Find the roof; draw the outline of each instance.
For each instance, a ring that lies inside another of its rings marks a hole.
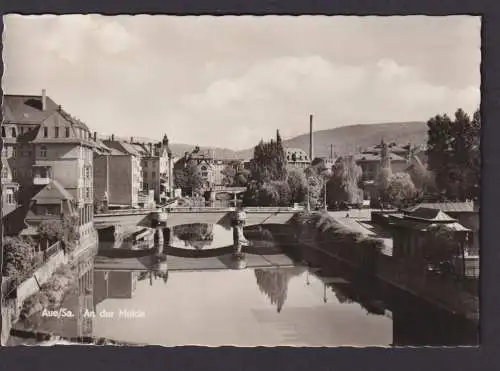
[[[134,145],[131,144],[124,141],[116,140],[105,140],[103,141],[106,146],[111,149],[111,154],[114,155],[127,155],[140,156],[140,154],[137,150]]]
[[[440,203],[422,203],[412,208],[408,209],[409,213],[422,207],[423,208],[442,210],[444,213],[453,212],[474,212],[474,202],[444,202]]]
[[[51,180],[51,182],[41,189],[36,195],[30,199],[34,201],[41,204],[47,204],[56,202],[56,203],[62,200],[73,200],[72,196],[60,183],[55,180]]]
[[[418,207],[405,215],[407,217],[413,219],[417,219],[425,221],[440,222],[452,222],[456,220],[448,215],[442,211],[438,209],[422,207]]]
[[[299,148],[285,148],[285,155],[288,162],[310,162],[310,160],[308,154],[303,150]]]
[[[392,144],[387,144],[387,147],[389,152],[398,153],[407,153],[408,151],[408,145],[402,146],[396,144],[390,143]],[[381,148],[382,148],[381,144],[377,144],[377,145],[372,146],[363,151],[363,153],[372,153],[376,154],[381,152]]]
[[[34,95],[4,95],[4,99],[2,107],[2,111],[4,119],[4,123],[29,124],[39,124],[48,118],[53,112],[57,111],[58,106],[50,97],[46,97],[46,102],[47,106],[45,111],[42,110],[42,97]]]

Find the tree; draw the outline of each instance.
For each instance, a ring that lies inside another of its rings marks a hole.
[[[289,184],[285,181],[273,181],[269,184],[276,189],[278,196],[278,201],[276,205],[277,206],[289,206],[291,201],[291,192]]]
[[[250,163],[252,178],[254,180],[261,184],[272,181],[282,181],[286,179],[287,172],[286,167],[285,153],[278,131],[277,134],[277,141],[272,140],[266,143],[262,141],[254,148],[254,156]]]
[[[189,159],[182,159],[177,162],[176,167],[174,170],[174,180],[176,188],[181,188],[184,194],[191,194],[200,191],[203,185],[203,179],[199,171],[196,161]]]
[[[327,184],[327,190],[328,204],[332,205],[343,202],[352,203],[358,203],[362,201],[362,192],[358,185],[362,175],[362,170],[360,166],[356,164],[355,159],[351,156],[346,157],[341,157],[333,169],[332,175]]]
[[[392,176],[392,171],[390,167],[386,167],[384,168],[380,168],[375,181],[375,187],[377,195],[380,201],[384,203],[388,201],[388,190]]]
[[[221,172],[223,176],[223,178],[222,182],[224,186],[231,186],[235,183],[236,171],[235,166],[234,168],[233,164],[227,164]]]
[[[415,186],[412,181],[410,175],[406,173],[395,173],[390,179],[388,187],[386,191],[388,202],[395,206],[400,208],[406,206],[416,197],[417,193]]]
[[[287,181],[290,191],[290,201],[293,203],[300,203],[306,200],[307,194],[307,181],[304,171],[298,170],[293,170],[289,172],[287,177]]]
[[[17,277],[21,280],[32,272],[34,268],[33,262],[33,258],[35,250],[35,244],[31,241],[23,239],[19,237],[4,237],[3,243],[3,262],[2,273],[4,276]]]
[[[479,110],[474,113],[472,120],[462,109],[457,109],[453,121],[447,115],[431,118],[428,122],[428,134],[427,151],[429,168],[435,176],[436,187],[447,199],[458,200],[477,199],[479,195],[480,171],[480,136],[481,120]]]
[[[79,218],[77,214],[73,214],[69,215],[65,215],[60,219],[45,220],[40,223],[37,230],[40,240],[48,244],[52,244],[58,241],[62,242],[67,247],[72,247],[79,237],[77,229],[79,224]]]
[[[278,189],[271,183],[267,183],[262,184],[258,189],[258,193],[257,200],[259,206],[278,206],[280,199],[280,195]]]

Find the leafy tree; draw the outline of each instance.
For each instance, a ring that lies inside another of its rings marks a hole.
[[[409,174],[405,173],[395,173],[390,179],[389,185],[386,191],[387,198],[389,202],[393,205],[397,207],[404,207],[408,205],[417,195],[417,191],[413,183]]]
[[[174,181],[176,188],[181,188],[184,194],[190,194],[198,192],[202,189],[203,185],[203,179],[198,168],[196,161],[189,159],[181,159],[175,164],[178,165],[174,169]]]
[[[412,181],[415,186],[417,193],[422,194],[429,193],[433,191],[435,187],[433,175],[421,162],[415,162],[408,171],[408,173]]]
[[[224,186],[231,186],[235,183],[236,171],[235,167],[231,164],[227,164],[221,172],[223,176],[223,178],[222,182]]]
[[[35,250],[35,245],[32,241],[23,239],[19,237],[4,237],[2,242],[3,246],[3,260],[2,275],[11,277],[16,276],[21,280],[32,273],[34,269],[33,258]]]
[[[391,179],[393,174],[392,175],[392,170],[390,167],[380,168],[375,181],[375,187],[378,197],[381,202],[388,202],[388,191],[390,184]]]
[[[357,164],[352,156],[341,157],[333,169],[332,175],[327,184],[327,192],[328,202],[330,205],[343,202],[357,203],[362,201],[362,192],[358,185],[362,175],[362,168]]]
[[[72,247],[79,237],[77,229],[79,224],[78,215],[74,214],[72,215],[66,215],[59,219],[45,220],[40,223],[37,230],[40,240],[44,243],[52,244],[60,240],[66,247]]]
[[[431,118],[428,122],[428,134],[427,151],[429,168],[435,176],[436,186],[441,193],[448,199],[456,200],[477,199],[479,195],[480,171],[480,136],[481,120],[479,111],[475,111],[472,120],[462,109],[458,109],[452,121],[447,115]]]
[[[436,269],[442,273],[451,273],[454,269],[454,263],[453,261],[455,257],[459,257],[461,252],[459,248],[461,242],[458,234],[454,231],[450,230],[448,226],[439,224],[429,228],[428,241],[422,245],[423,247],[423,257],[427,264],[427,265]]]
[[[277,206],[289,206],[291,201],[291,190],[289,185],[288,182],[284,181],[274,181],[269,184],[276,189],[278,196],[278,201],[276,205]]]
[[[252,178],[254,180],[261,184],[272,181],[282,181],[286,179],[287,172],[286,167],[285,153],[279,133],[278,131],[276,141],[272,140],[266,143],[262,141],[254,148],[254,156],[250,163]]]
[[[293,203],[300,203],[306,200],[307,194],[307,180],[304,172],[300,170],[296,169],[289,172],[288,174],[287,181],[290,191],[290,201]]]
[[[271,183],[264,183],[258,189],[258,194],[257,201],[259,206],[278,206],[280,201],[280,195],[278,189]]]
[[[308,189],[309,203],[312,208],[318,207],[322,200],[323,196],[324,182],[324,178],[318,175],[312,175],[307,178],[308,185]]]
[[[247,186],[248,183],[251,176],[251,172],[247,169],[241,168],[242,169],[238,169],[234,178],[234,181],[233,186],[238,187],[242,187]]]

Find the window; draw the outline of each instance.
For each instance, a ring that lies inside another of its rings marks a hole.
[[[23,135],[24,133],[25,128],[23,127],[21,127],[20,130],[20,134]]]
[[[3,126],[1,130],[2,130],[2,137],[4,137],[5,139],[6,135],[5,129]]]
[[[85,191],[85,197],[88,198],[90,197],[90,188],[86,188]]]
[[[146,179],[147,179],[148,175],[147,177],[148,173],[144,171],[143,174],[143,178]]]
[[[206,178],[207,176],[208,178],[208,172],[206,171],[202,171],[201,176]]]
[[[48,129],[49,128],[45,127],[43,129],[43,137],[46,138],[48,137]]]
[[[65,136],[67,139],[70,135],[70,129],[71,128],[67,127],[65,129]]]
[[[16,133],[16,129],[15,128],[11,128],[11,136],[15,138],[17,136]]]
[[[13,200],[13,195],[11,194],[7,194],[7,202],[8,204],[12,204],[14,203]]]
[[[17,177],[17,170],[16,169],[12,169],[12,177],[15,178]]]
[[[55,130],[54,132],[55,138],[58,138],[59,136],[59,127],[55,127],[54,130]]]
[[[203,171],[207,171],[207,167],[205,166],[201,166],[201,170]]]
[[[48,178],[48,173],[47,169],[43,168],[42,167],[41,174],[41,178]]]
[[[149,190],[149,184],[148,183],[144,183],[144,190],[147,191]]]
[[[42,146],[41,149],[40,153],[41,157],[47,157],[47,148],[46,146]]]
[[[5,179],[8,177],[8,172],[6,168],[3,168],[2,171],[1,176],[4,180]]]
[[[152,173],[152,178],[155,178],[156,177],[156,173],[154,170]]]

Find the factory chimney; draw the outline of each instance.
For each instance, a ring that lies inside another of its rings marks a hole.
[[[310,120],[310,128],[309,147],[309,153],[310,161],[313,161],[314,152],[313,145],[314,147],[313,134],[313,115],[311,114],[309,118]]]
[[[42,104],[42,111],[46,111],[47,109],[47,100],[46,89],[42,89],[42,98],[41,96]]]

